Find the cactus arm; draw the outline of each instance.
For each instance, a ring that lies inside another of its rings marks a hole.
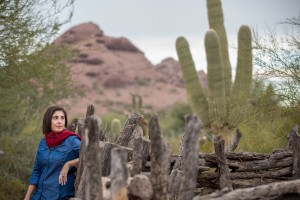
[[[247,98],[250,94],[250,90],[252,79],[252,56],[251,35],[251,31],[249,27],[245,25],[244,25],[240,27],[238,34],[238,53],[237,64],[235,81],[233,87],[232,95],[234,96],[241,95],[241,94]]]
[[[176,43],[176,48],[179,61],[181,70],[182,71],[184,84],[188,94],[188,100],[192,108],[193,112],[195,112],[203,122],[205,126],[209,123],[208,110],[207,101],[203,91],[201,87],[195,66],[192,56],[190,52],[189,45],[187,41],[183,36],[177,38]]]
[[[223,67],[225,82],[225,93],[227,98],[227,100],[230,95],[232,84],[232,73],[228,50],[228,45],[226,31],[224,25],[224,21],[222,7],[221,0],[207,0],[207,5],[208,15],[209,25],[210,29],[214,29],[218,35],[219,36],[221,53],[221,60]]]
[[[205,36],[205,46],[207,61],[208,88],[208,99],[209,117],[212,123],[219,126],[224,123],[225,118],[226,114],[226,98],[225,94],[224,75],[221,59],[220,47],[219,40],[217,33],[213,30],[209,30]]]

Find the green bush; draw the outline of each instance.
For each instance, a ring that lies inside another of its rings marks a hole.
[[[8,200],[18,199],[18,200],[24,197],[28,183],[29,178],[31,174],[34,161],[39,140],[42,136],[42,132],[34,125],[36,124],[32,122],[25,127],[21,133],[12,137],[6,136],[0,136],[0,148],[4,151],[4,155],[0,156],[0,199],[10,199]]]
[[[7,200],[19,200],[23,198],[24,198],[26,190],[27,187],[25,183],[20,180],[20,179],[12,177],[0,176],[0,199]]]

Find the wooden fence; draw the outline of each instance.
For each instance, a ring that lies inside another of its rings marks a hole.
[[[225,141],[221,136],[217,136],[214,140],[215,153],[199,153],[199,134],[203,124],[196,115],[189,115],[185,117],[185,133],[182,139],[178,155],[171,155],[168,145],[162,136],[157,117],[153,116],[149,122],[149,139],[144,137],[142,129],[139,125],[141,118],[140,114],[134,113],[129,116],[115,143],[106,142],[106,132],[100,129],[99,120],[94,115],[94,108],[91,104],[87,110],[86,118],[82,120],[73,119],[68,129],[76,131],[83,137],[80,152],[80,161],[77,171],[77,176],[75,185],[76,197],[72,200],[124,200],[128,199],[137,200],[169,200],[179,199],[179,200],[222,199],[283,199],[288,196],[300,199],[300,139],[296,125],[288,135],[287,145],[286,149],[275,149],[272,154],[265,154],[250,152],[234,152],[242,135],[238,129],[232,144],[225,148]]]

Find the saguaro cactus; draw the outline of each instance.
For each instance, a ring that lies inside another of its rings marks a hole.
[[[240,27],[238,39],[238,58],[236,79],[234,85],[232,83],[231,66],[229,60],[227,38],[224,26],[223,14],[220,0],[207,0],[208,16],[211,30],[206,33],[205,40],[205,47],[207,59],[208,85],[208,97],[205,96],[200,84],[187,40],[181,36],[177,38],[176,43],[177,52],[186,89],[188,93],[189,101],[194,112],[198,114],[205,126],[210,126],[213,124],[220,126],[227,124],[236,124],[239,119],[235,118],[234,121],[230,112],[230,108],[233,108],[232,104],[240,106],[240,105],[245,104],[245,98],[239,98],[239,96],[247,97],[250,92],[250,87],[252,79],[252,58],[251,35],[250,27],[244,25]]]
[[[205,47],[207,58],[207,63],[208,85],[208,103],[209,115],[210,121],[219,124],[224,121],[226,114],[226,94],[225,87],[226,89],[225,82],[224,73],[221,60],[221,55],[218,34],[213,30],[211,30],[206,33],[205,38]]]

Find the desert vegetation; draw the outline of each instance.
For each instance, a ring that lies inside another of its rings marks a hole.
[[[208,16],[211,30],[207,32],[205,39],[205,47],[207,55],[208,89],[203,89],[200,85],[189,49],[188,39],[180,37],[175,41],[184,80],[190,99],[189,104],[179,102],[172,107],[156,113],[156,119],[143,102],[143,98],[138,94],[131,94],[132,98],[131,113],[140,113],[139,124],[144,138],[151,139],[150,135],[156,133],[159,123],[158,154],[168,150],[173,154],[173,160],[158,160],[159,166],[149,166],[152,158],[147,158],[144,173],[154,169],[157,177],[164,171],[163,164],[169,165],[179,173],[184,169],[175,167],[175,161],[181,153],[181,139],[187,131],[186,114],[195,113],[203,123],[193,144],[198,149],[199,159],[204,159],[208,166],[203,164],[201,169],[206,169],[210,172],[219,167],[219,170],[227,171],[215,157],[215,144],[224,138],[224,148],[229,146],[234,139],[237,130],[241,130],[242,138],[234,151],[244,155],[250,152],[251,157],[260,156],[262,165],[265,159],[274,158],[283,152],[284,156],[276,160],[284,159],[289,166],[277,166],[275,161],[268,166],[274,166],[285,172],[284,177],[278,175],[275,181],[291,180],[294,176],[293,165],[294,155],[291,148],[287,148],[289,134],[293,129],[296,134],[295,125],[300,123],[299,85],[300,81],[299,50],[299,28],[300,16],[290,19],[283,19],[283,23],[293,25],[296,30],[285,36],[278,37],[275,33],[270,31],[262,37],[247,26],[241,26],[238,38],[237,74],[234,83],[232,83],[231,68],[228,57],[228,50],[225,27],[221,20],[214,18],[213,12],[218,12],[222,18],[222,8],[219,0],[215,0],[216,4],[208,4]],[[0,5],[1,15],[5,16],[0,22],[0,76],[1,80],[0,89],[0,165],[0,199],[21,199],[24,194],[34,161],[37,144],[41,136],[41,114],[44,108],[68,96],[77,95],[72,86],[69,67],[63,61],[73,58],[73,52],[64,47],[52,45],[50,41],[54,38],[60,26],[71,18],[59,20],[51,18],[36,9],[42,1],[26,0],[24,4],[18,1],[3,1]],[[119,136],[126,124],[129,115],[117,110],[112,110],[109,114],[98,115],[99,128],[104,134],[101,141],[115,143],[122,146]],[[225,194],[238,185],[237,181],[230,182],[236,184],[228,187],[229,182],[214,183],[211,181],[219,177],[214,171],[208,175],[199,174],[197,181],[207,180],[210,189],[206,194],[225,188],[219,195]],[[108,48],[117,50],[124,49],[135,52],[139,50],[129,45],[127,40],[123,38],[121,45],[114,40],[107,42]],[[229,163],[230,170],[243,168],[241,163],[233,163],[233,157],[239,155],[219,152]],[[102,64],[102,60],[91,59],[84,54],[78,54],[83,63]],[[126,83],[119,77],[114,77],[106,83],[111,87],[117,81],[118,86]],[[54,13],[59,14],[63,8],[74,6],[71,0],[60,8],[55,7]],[[154,190],[157,199],[165,197],[166,192]],[[135,81],[147,88],[149,80],[139,79]],[[256,178],[266,176],[265,170],[251,175]],[[257,185],[244,182],[244,188]],[[111,156],[124,161],[121,153],[121,159],[117,153]],[[169,146],[161,142],[161,138],[165,139]],[[232,179],[240,173],[228,175]],[[81,116],[76,116],[83,122],[85,118]],[[185,182],[185,184],[194,187],[193,183]],[[254,71],[253,65],[257,66],[258,70]],[[123,174],[125,168],[119,168]],[[161,190],[168,190],[165,185]],[[88,164],[89,170],[94,167]],[[279,185],[271,185],[278,189]],[[105,104],[113,105],[112,101]],[[86,74],[91,77],[96,74]],[[192,162],[191,167],[197,165]]]

